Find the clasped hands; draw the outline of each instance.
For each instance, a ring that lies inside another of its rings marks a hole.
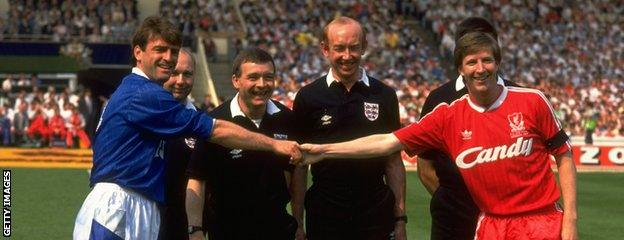
[[[323,145],[317,144],[299,144],[293,141],[278,140],[275,148],[275,152],[281,154],[290,156],[290,164],[302,166],[315,163],[320,161],[324,159]]]

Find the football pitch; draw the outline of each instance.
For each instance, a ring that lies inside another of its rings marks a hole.
[[[88,183],[88,172],[83,169],[40,169],[12,168],[11,180],[12,239],[71,239],[74,219],[83,201],[89,190]],[[622,225],[624,221],[624,197],[624,173],[578,173],[578,221],[579,235],[581,239],[624,239],[624,229]],[[415,172],[407,172],[407,195],[406,204],[409,220],[407,227],[408,239],[429,239],[430,216],[428,211],[429,195],[420,183]]]

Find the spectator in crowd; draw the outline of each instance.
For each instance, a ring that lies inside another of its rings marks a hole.
[[[2,144],[2,146],[9,146],[11,143],[11,122],[8,116],[7,116],[5,107],[1,106],[0,107],[0,144]]]
[[[78,102],[78,109],[81,114],[85,120],[85,130],[88,136],[92,139],[94,134],[97,121],[97,115],[95,102],[92,96],[91,89],[85,88],[80,95]]]
[[[66,122],[67,132],[66,143],[68,148],[73,148],[77,147],[82,148],[89,148],[91,144],[90,140],[84,129],[85,127],[85,120],[83,116],[74,105],[68,103],[71,110],[71,114]],[[78,144],[75,145],[76,141],[73,139],[79,139]]]
[[[210,94],[206,94],[200,106],[200,110],[201,110],[207,113],[211,111],[216,107],[212,102],[211,96]]]
[[[14,114],[13,118],[12,127],[12,134],[13,144],[17,146],[21,146],[22,144],[26,144],[30,142],[27,132],[30,124],[30,120],[27,114],[27,110],[28,102],[21,102],[17,109],[18,109]]]
[[[67,134],[67,130],[65,121],[60,114],[60,109],[57,105],[52,106],[53,111],[53,115],[48,119],[49,142],[51,146],[61,147],[65,147],[66,140]]]
[[[48,143],[48,139],[49,133],[45,115],[42,106],[38,102],[34,102],[31,104],[31,108],[33,116],[30,119],[30,124],[27,131],[29,138],[33,140],[38,147],[44,146]]]

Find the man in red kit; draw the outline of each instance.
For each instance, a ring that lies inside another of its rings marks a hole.
[[[468,94],[450,104],[441,104],[418,122],[389,134],[373,135],[347,142],[323,145],[306,144],[301,147],[307,152],[305,163],[313,163],[325,158],[364,158],[387,155],[405,148],[408,152],[417,154],[429,150],[439,150],[450,156],[458,167],[469,191],[481,212],[477,226],[475,239],[577,239],[576,222],[576,198],[575,167],[571,158],[570,147],[567,136],[556,118],[548,101],[542,93],[536,90],[503,86],[496,83],[501,58],[500,49],[496,41],[487,33],[475,32],[464,35],[459,39],[454,53],[455,63],[468,89]],[[559,173],[564,209],[559,208],[556,202],[560,197],[550,165],[551,154],[555,157]]]

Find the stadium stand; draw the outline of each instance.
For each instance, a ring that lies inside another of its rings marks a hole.
[[[229,1],[221,0],[175,1],[161,0],[159,12],[180,27],[187,45],[195,46],[199,38],[203,45],[202,50],[209,62],[216,61],[216,45],[208,36],[246,34],[241,38],[232,37],[231,57],[237,50],[249,46],[261,46],[274,56],[279,75],[274,97],[290,107],[298,89],[326,72],[329,68],[318,48],[320,34],[326,22],[341,14],[356,18],[364,24],[369,42],[368,51],[364,59],[369,74],[378,78],[395,89],[400,103],[401,122],[405,125],[420,119],[420,109],[430,91],[456,75],[449,63],[454,45],[452,37],[458,21],[468,16],[485,16],[497,25],[504,53],[502,71],[505,78],[542,90],[549,96],[554,108],[571,135],[583,137],[587,121],[593,118],[596,122],[595,136],[624,136],[624,37],[622,33],[624,4],[614,4],[608,1],[502,1],[460,2],[452,0],[432,1],[397,1],[390,4],[380,1]],[[70,44],[85,44],[95,56],[111,47],[89,44],[107,42],[127,43],[137,23],[137,2],[133,0],[37,1],[11,1],[6,12],[0,20],[0,38],[21,44],[34,39],[60,42],[49,50],[55,54],[59,52],[78,58],[88,57],[91,52],[73,51]],[[48,116],[57,106],[66,124],[73,109],[78,109],[84,119],[86,134],[91,136],[96,118],[93,102],[101,102],[85,90],[71,91],[66,83],[52,86],[55,92],[42,90],[53,84],[37,73],[0,72],[0,123],[8,119],[10,123],[9,145],[41,145],[50,141],[33,141],[34,135],[49,136],[47,129],[35,127],[39,134],[27,135],[26,127],[38,121],[32,118],[38,110]],[[95,59],[96,63],[120,63],[118,59],[108,60]],[[426,37],[434,38],[433,43],[427,42]],[[30,117],[23,119],[22,111]],[[118,46],[123,53],[126,46]],[[5,48],[11,50],[15,44]],[[2,134],[2,145],[6,135]]]
[[[595,136],[624,136],[624,105],[622,97],[624,93],[624,37],[621,30],[624,26],[624,5],[615,1],[513,1],[461,2],[449,0],[442,1],[422,1],[421,22],[437,36],[441,53],[448,57],[454,46],[452,38],[458,23],[464,18],[470,16],[485,16],[498,26],[503,55],[502,70],[504,77],[526,86],[542,90],[549,96],[571,135],[584,135],[584,119],[596,117],[598,121]]]

